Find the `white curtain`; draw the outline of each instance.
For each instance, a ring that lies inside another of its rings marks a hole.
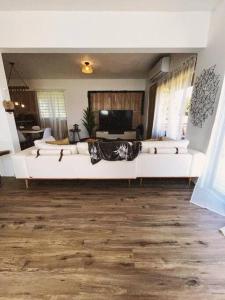
[[[156,104],[154,117],[153,128],[152,136],[156,138],[160,137],[165,135],[173,139],[179,139],[185,134],[187,123],[187,107],[191,97],[193,76],[195,67],[196,60],[195,56],[182,65],[180,69],[176,71],[171,73],[168,77],[164,78],[158,85],[156,95]]]
[[[64,93],[63,91],[54,90],[50,90],[48,91],[39,91],[38,90],[37,95],[39,110],[41,125],[44,128],[51,128],[52,130],[52,134],[55,138],[60,139],[65,137],[68,136],[67,123],[66,112],[65,108]]]
[[[224,82],[221,94],[216,116],[207,153],[207,160],[206,167],[202,176],[198,181],[192,196],[191,202],[195,204],[213,211],[225,216],[225,79]]]

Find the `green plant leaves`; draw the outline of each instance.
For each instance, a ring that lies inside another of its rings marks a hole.
[[[94,113],[93,112],[90,108],[91,107],[87,107],[87,108],[83,110],[83,116],[82,123],[83,125],[86,129],[87,130],[90,137],[92,136],[93,130],[95,127],[96,126]]]

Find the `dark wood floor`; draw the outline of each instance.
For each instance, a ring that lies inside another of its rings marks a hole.
[[[225,225],[225,219],[189,203],[192,190],[184,180],[145,180],[142,188],[135,181],[129,188],[126,181],[69,181],[33,182],[29,191],[25,190],[23,181],[5,180],[0,191],[0,299],[32,299],[69,300],[73,299],[86,300],[153,300],[200,299],[204,300],[225,299],[225,238],[218,232],[219,228]]]

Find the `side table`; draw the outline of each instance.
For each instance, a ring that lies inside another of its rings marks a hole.
[[[79,134],[81,130],[82,129],[77,128],[79,129],[72,129],[68,130],[72,133],[73,142],[75,145],[76,141],[76,136],[77,134],[77,139],[80,143],[80,134]]]

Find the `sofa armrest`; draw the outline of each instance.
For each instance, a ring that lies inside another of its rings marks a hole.
[[[197,150],[193,149],[188,149],[188,154],[189,152],[192,156],[192,161],[190,171],[190,177],[197,177],[201,176],[202,173],[205,165],[206,158],[206,154]]]
[[[26,157],[29,156],[32,149],[35,149],[35,147],[31,147],[29,148],[24,150],[16,153],[12,155],[12,159],[13,163],[14,171],[16,178],[20,179],[24,179],[29,178],[29,175],[27,166],[26,161]]]

